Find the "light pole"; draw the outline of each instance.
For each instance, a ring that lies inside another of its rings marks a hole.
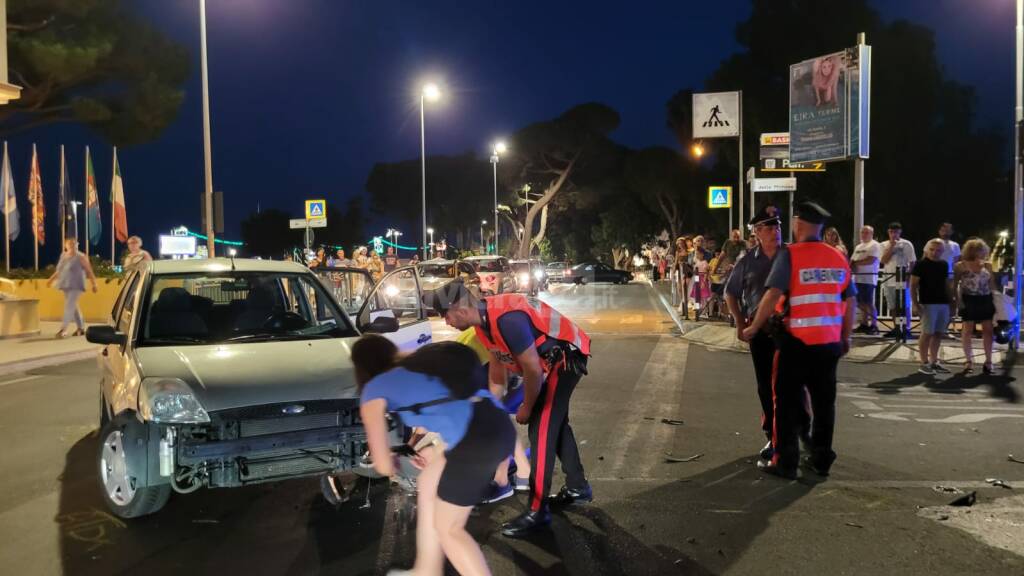
[[[1015,145],[1014,190],[1014,280],[1013,284],[1016,318],[1014,323],[1012,345],[1014,350],[1019,349],[1021,322],[1020,318],[1022,301],[1022,244],[1024,240],[1024,178],[1022,163],[1021,138],[1024,121],[1024,71],[1021,67],[1024,63],[1024,0],[1016,0],[1016,56],[1015,67],[1016,77],[1015,86],[1016,90],[1014,139]]]
[[[484,233],[484,228],[487,224],[487,220],[482,220],[481,225],[480,232],[482,252],[485,254],[487,253],[487,246],[485,242]]]
[[[497,167],[500,155],[507,151],[507,145],[502,141],[498,141],[494,143],[490,160],[493,166],[494,184],[494,227],[495,253],[497,253],[498,247],[498,229],[499,225],[497,195]]]
[[[425,164],[425,100],[435,101],[439,99],[441,95],[440,90],[436,84],[429,83],[422,86],[420,97],[421,119],[421,166],[422,200],[421,243],[423,247],[424,259],[427,258],[426,233],[426,187]]]
[[[204,198],[206,218],[206,232],[209,257],[215,257],[215,250],[212,171],[210,124],[207,52],[206,27],[206,0],[199,0],[200,12],[202,103],[204,130],[204,151],[205,185]]]
[[[429,241],[430,253],[433,257],[434,247],[434,229],[431,227],[427,228],[427,232],[430,238],[429,237],[430,243]]]

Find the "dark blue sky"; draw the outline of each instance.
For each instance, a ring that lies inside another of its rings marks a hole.
[[[673,143],[664,125],[664,103],[678,88],[699,87],[720,61],[739,48],[734,39],[735,24],[749,16],[749,0],[719,0],[715,2],[511,2],[284,0],[208,0],[214,187],[225,192],[227,238],[239,238],[239,222],[258,206],[280,208],[300,217],[303,198],[324,197],[333,202],[361,193],[372,163],[419,157],[418,87],[424,79],[437,79],[446,89],[443,101],[427,110],[427,154],[486,153],[489,142],[529,122],[553,117],[575,104],[596,99],[619,110],[623,122],[613,137],[631,147]],[[119,152],[126,188],[129,228],[153,247],[157,235],[180,223],[198,230],[203,171],[197,0],[125,0],[193,52],[194,68],[180,115],[158,141]],[[1009,0],[889,0],[875,3],[886,19],[905,18],[935,29],[940,58],[952,78],[978,87],[981,122],[1010,130],[1013,98],[1013,2]],[[83,145],[91,144],[104,206],[104,233],[109,231],[110,148],[82,128],[43,129],[10,140],[19,200],[23,203],[31,141],[40,142],[45,192],[55,214],[58,142],[69,146],[73,184],[81,197]],[[21,237],[19,259],[31,256],[31,241]],[[109,252],[109,235],[101,244]]]

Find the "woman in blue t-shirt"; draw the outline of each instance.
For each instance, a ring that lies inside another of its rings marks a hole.
[[[445,556],[461,575],[489,575],[490,571],[480,547],[465,529],[470,512],[489,492],[495,469],[513,449],[516,433],[505,412],[486,388],[486,376],[474,352],[464,345],[450,342],[427,345],[406,358],[399,358],[397,346],[382,336],[365,335],[353,345],[351,355],[361,396],[360,411],[375,471],[386,476],[393,476],[396,468],[388,437],[387,413],[397,414],[404,425],[436,433],[441,440],[419,451],[414,461],[422,470],[418,478],[417,549],[413,571],[392,570],[389,574],[443,574]]]

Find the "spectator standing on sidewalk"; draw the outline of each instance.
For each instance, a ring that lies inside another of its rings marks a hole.
[[[722,245],[722,251],[727,265],[734,265],[745,250],[746,246],[741,233],[740,229],[733,229],[730,234],[730,238]]]
[[[371,251],[371,255],[367,265],[367,268],[370,273],[374,283],[380,282],[385,272],[385,266],[384,262],[380,257],[378,253],[375,251]]]
[[[125,274],[136,270],[140,270],[146,262],[152,261],[152,255],[147,251],[142,249],[142,239],[138,236],[130,236],[127,241],[128,252],[124,255],[122,269]]]
[[[953,312],[952,281],[948,274],[947,263],[943,257],[944,245],[942,238],[934,238],[925,245],[923,252],[924,258],[916,262],[910,277],[910,288],[914,314],[921,318],[921,334],[919,344],[919,351],[921,362],[920,373],[930,375],[937,373],[949,373],[949,370],[940,364],[938,355],[942,337],[946,334],[950,318]]]
[[[882,253],[880,260],[886,276],[882,283],[884,297],[890,314],[894,315],[904,310],[906,303],[905,289],[901,290],[898,286],[896,278],[897,270],[902,269],[906,276],[912,268],[916,260],[916,253],[913,244],[908,240],[902,238],[902,225],[898,222],[891,222],[888,227],[888,233],[889,239],[881,244]],[[888,337],[898,337],[899,329],[895,328],[884,335]]]
[[[839,234],[838,230],[834,227],[828,227],[824,233],[823,241],[827,244],[835,248],[842,253],[844,257],[849,257],[848,251]]]
[[[78,301],[85,289],[85,277],[89,278],[94,294],[98,290],[96,278],[88,258],[78,250],[77,238],[67,237],[64,243],[64,250],[54,272],[45,283],[48,288],[56,281],[58,289],[64,293],[65,306],[61,326],[55,337],[60,339],[65,337],[67,328],[72,321],[76,324],[77,330],[71,335],[75,336],[84,335],[84,323],[82,315],[78,307]]]
[[[874,295],[878,280],[879,261],[882,253],[881,246],[873,237],[874,231],[872,227],[865,225],[860,229],[860,242],[855,246],[851,261],[854,270],[853,278],[857,292],[857,304],[862,314],[861,322],[854,332],[874,335],[878,334],[877,323],[877,311],[874,304]]]
[[[944,245],[943,255],[943,259],[948,265],[948,273],[949,277],[953,277],[953,269],[955,265],[961,258],[961,247],[956,241],[952,240],[954,231],[952,223],[944,222],[939,229],[939,237]]]
[[[992,293],[996,286],[991,264],[987,260],[991,250],[983,240],[976,238],[967,241],[963,248],[961,261],[954,267],[954,284],[960,305],[959,315],[963,321],[962,344],[966,360],[965,373],[969,374],[973,372],[973,360],[972,339],[976,323],[981,323],[985,358],[983,372],[990,375],[993,371],[992,362],[993,319],[995,311]]]

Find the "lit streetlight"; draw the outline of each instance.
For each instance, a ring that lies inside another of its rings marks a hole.
[[[705,150],[703,146],[700,142],[695,142],[691,147],[691,154],[697,159],[701,159],[705,153]]]
[[[421,165],[422,199],[421,243],[425,259],[427,257],[426,234],[427,236],[426,215],[426,188],[425,165],[425,101],[437,101],[441,96],[440,90],[436,84],[428,83],[422,87],[420,96],[421,120]]]
[[[430,244],[429,242],[431,256],[434,250],[434,230],[431,226],[430,228],[427,228],[427,233],[429,234],[430,240]]]
[[[502,141],[498,141],[494,143],[490,160],[493,166],[494,182],[494,230],[495,254],[498,248],[498,225],[499,221],[498,214],[497,189],[497,167],[500,155],[507,151],[507,145]]]
[[[487,253],[487,247],[485,242],[484,233],[484,228],[487,224],[487,220],[482,220],[481,225],[480,231],[481,239],[481,246],[482,252]]]

